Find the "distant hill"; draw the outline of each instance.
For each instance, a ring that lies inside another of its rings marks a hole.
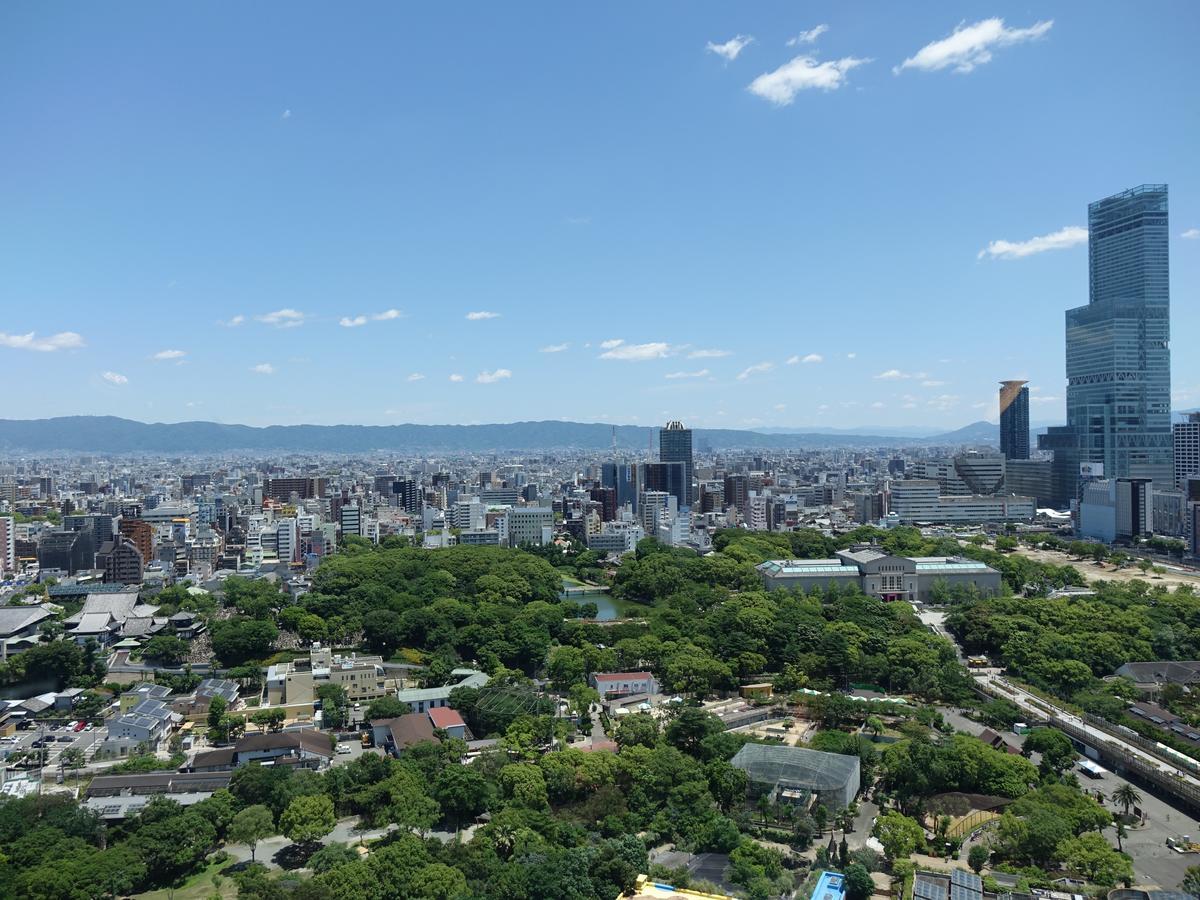
[[[477,425],[301,425],[256,427],[205,422],[145,423],[116,417],[78,416],[31,420],[0,420],[0,450],[40,452],[57,450],[120,453],[212,453],[236,450],[261,451],[359,452],[382,450],[411,452],[564,449],[602,450],[612,445],[613,426],[600,423],[541,421]],[[914,440],[895,436],[830,434],[773,434],[731,429],[696,429],[696,449],[766,449],[897,446]],[[624,425],[615,427],[618,448],[638,450],[652,446],[658,427]]]
[[[931,436],[925,439],[928,443],[939,444],[975,444],[999,447],[999,425],[982,420],[970,424],[954,431]]]

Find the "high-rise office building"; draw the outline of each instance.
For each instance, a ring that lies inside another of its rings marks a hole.
[[[1030,459],[1029,432],[1029,392],[1026,381],[1010,380],[1000,383],[999,401],[1000,417],[1000,446],[1002,455],[1008,459]]]
[[[640,465],[639,488],[640,493],[661,491],[669,493],[676,498],[676,505],[680,508],[689,506],[690,489],[686,474],[687,470],[685,461],[680,460],[666,462],[648,462]]]
[[[1200,412],[1189,413],[1185,422],[1173,424],[1173,447],[1176,487],[1182,490],[1189,476],[1200,476]]]
[[[677,495],[679,507],[690,507],[692,502],[692,486],[694,473],[693,454],[693,433],[691,429],[686,429],[680,421],[670,421],[659,433],[659,458],[661,462],[680,462],[684,464],[684,489],[681,495]]]
[[[748,499],[750,491],[749,477],[744,474],[738,473],[726,475],[724,482],[724,502],[727,507],[735,507],[744,517],[748,508]]]
[[[396,504],[407,512],[414,513],[419,512],[421,496],[418,484],[413,478],[391,480],[389,489],[390,493]]]
[[[616,490],[616,502],[618,507],[629,505],[631,510],[637,511],[639,489],[637,464],[628,463],[610,462],[601,464],[601,483],[603,487],[612,488]]]
[[[1171,444],[1169,318],[1168,196],[1166,184],[1145,184],[1089,205],[1089,304],[1066,311],[1067,425],[1051,427],[1039,445],[1054,452],[1054,488],[1056,505],[1063,506],[1079,496],[1081,465],[1102,466],[1105,477],[1148,478],[1166,488],[1175,484]]]

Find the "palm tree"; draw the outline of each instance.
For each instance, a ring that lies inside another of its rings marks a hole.
[[[1111,796],[1112,801],[1119,804],[1123,807],[1123,814],[1128,817],[1130,807],[1135,806],[1142,801],[1142,796],[1132,785],[1127,782],[1113,792]]]
[[[1118,821],[1115,828],[1118,845],[1118,851],[1123,853],[1123,847],[1122,840],[1127,834],[1126,826],[1123,821]]]

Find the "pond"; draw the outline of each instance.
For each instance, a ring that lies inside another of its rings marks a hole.
[[[644,612],[644,608],[638,604],[616,599],[609,592],[582,592],[578,591],[579,585],[564,580],[564,591],[560,595],[560,599],[567,599],[579,604],[594,603],[597,608],[596,620],[601,621],[610,621],[618,618],[629,617],[636,617]]]

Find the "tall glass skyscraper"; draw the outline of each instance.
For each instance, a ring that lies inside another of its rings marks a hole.
[[[1030,456],[1029,433],[1029,391],[1026,381],[1011,380],[1001,382],[999,398],[1000,418],[1000,446],[1002,455],[1008,459],[1027,460]]]
[[[692,487],[694,471],[693,458],[693,432],[678,421],[670,421],[659,433],[659,458],[661,462],[680,462],[684,464],[684,473],[682,495],[678,497],[680,507],[692,505]]]
[[[1039,446],[1054,451],[1054,490],[1059,503],[1078,497],[1081,463],[1101,464],[1106,477],[1145,477],[1167,489],[1173,482],[1170,394],[1168,211],[1168,190],[1165,184],[1145,184],[1089,205],[1089,304],[1066,312],[1067,425],[1051,428]]]

